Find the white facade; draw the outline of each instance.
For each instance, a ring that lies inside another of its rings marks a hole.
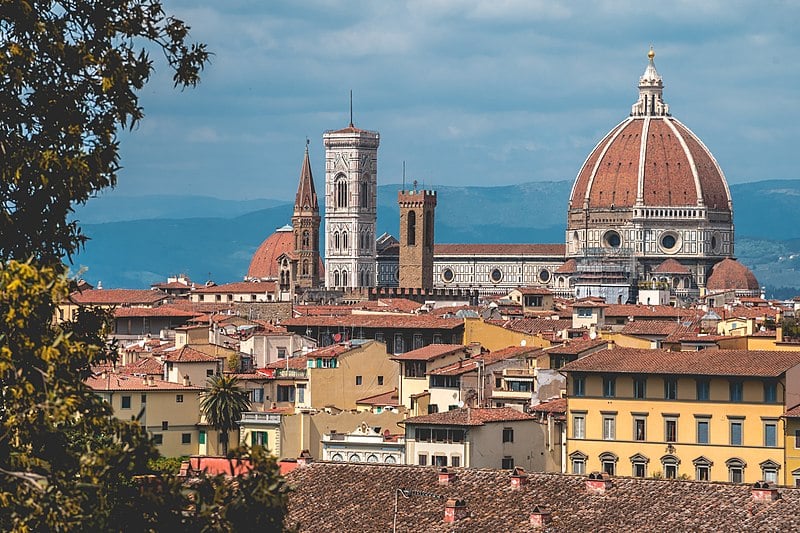
[[[374,287],[376,282],[376,241],[377,199],[377,152],[380,138],[378,133],[355,128],[351,125],[341,130],[327,132],[322,136],[326,150],[325,177],[325,287],[332,288]]]
[[[255,368],[263,368],[273,362],[295,356],[317,348],[317,344],[315,340],[301,335],[290,333],[258,332],[247,338],[242,340],[240,344],[240,351],[251,356]]]
[[[390,464],[405,464],[405,443],[403,437],[389,437],[387,429],[384,433],[376,431],[364,422],[351,433],[329,433],[323,435],[322,444],[322,459],[326,461],[359,462]]]

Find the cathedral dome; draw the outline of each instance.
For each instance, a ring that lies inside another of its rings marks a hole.
[[[731,198],[724,174],[708,149],[692,131],[669,114],[669,107],[662,99],[663,82],[652,61],[655,54],[651,51],[647,67],[639,82],[639,99],[632,107],[631,115],[611,130],[597,145],[585,161],[574,183],[569,205],[569,210],[590,209],[628,209],[636,207],[698,207],[730,213],[732,207]]]
[[[707,281],[706,288],[711,291],[728,290],[759,292],[760,288],[757,279],[751,270],[744,265],[734,259],[726,258],[714,266],[712,272]]]
[[[247,278],[264,279],[278,279],[280,273],[280,269],[277,259],[281,254],[294,252],[295,247],[292,227],[287,225],[278,229],[266,239],[261,244],[253,255],[247,274]]]

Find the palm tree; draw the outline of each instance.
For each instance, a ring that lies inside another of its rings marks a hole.
[[[228,454],[228,432],[236,428],[236,422],[241,419],[242,412],[250,410],[250,402],[248,392],[238,387],[238,381],[234,376],[214,375],[208,379],[206,387],[200,395],[201,399],[200,406],[201,410],[209,424],[220,432],[224,456]]]

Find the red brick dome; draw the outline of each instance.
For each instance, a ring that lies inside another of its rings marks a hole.
[[[726,258],[714,266],[706,284],[707,289],[712,291],[725,290],[748,291],[759,291],[760,287],[758,282],[751,270],[744,265],[733,259]]]
[[[294,251],[295,247],[294,242],[294,235],[291,226],[285,226],[280,228],[274,233],[264,240],[253,255],[247,274],[247,278],[270,279],[278,279],[280,274],[280,269],[277,259],[281,254]]]

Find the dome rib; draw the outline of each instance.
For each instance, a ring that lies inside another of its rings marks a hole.
[[[690,166],[694,180],[696,195],[696,201],[698,206],[701,207],[704,205],[704,201],[700,179],[694,157],[689,148],[687,143],[682,135],[675,126],[671,120],[667,120],[667,124],[673,132],[680,143],[683,149]]]

